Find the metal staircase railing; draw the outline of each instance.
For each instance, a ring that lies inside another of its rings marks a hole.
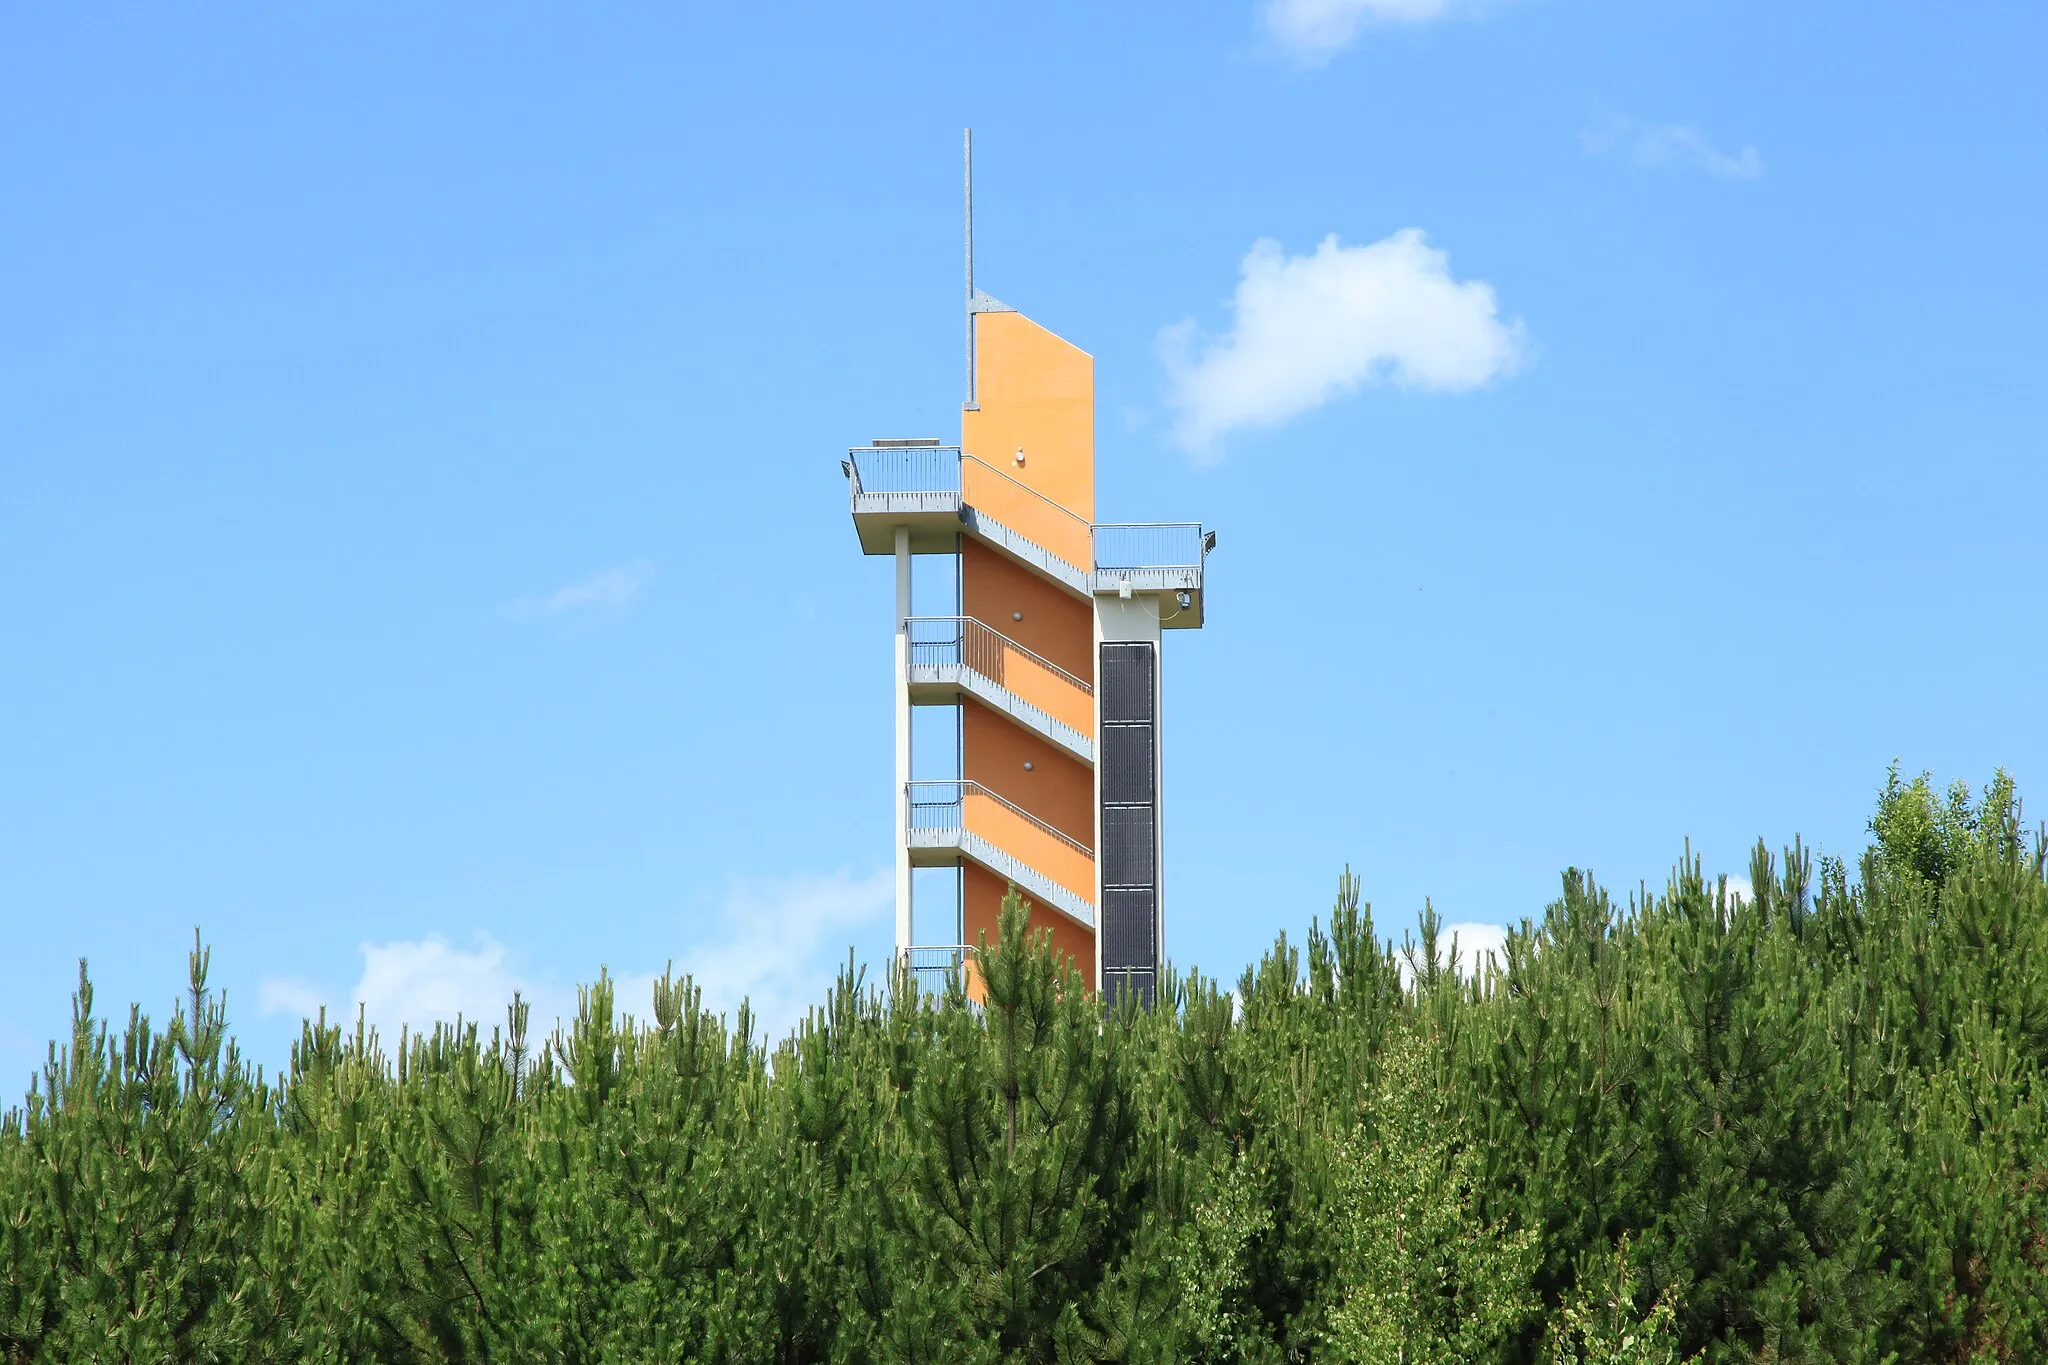
[[[944,669],[967,669],[1043,716],[1019,717],[1046,730],[1055,723],[1066,732],[1052,736],[1070,749],[1083,748],[1091,762],[1093,747],[1087,738],[1093,729],[1093,686],[977,619],[963,616],[910,618],[906,623],[910,633],[910,668],[944,674]]]
[[[988,463],[955,447],[921,446],[851,447],[845,464],[853,510],[904,513],[929,510],[929,499],[957,499],[965,521],[981,536],[1084,592],[1088,591],[1092,524],[1082,517]]]
[[[1070,686],[1084,696],[1093,697],[1093,685],[1053,663],[999,631],[972,616],[925,616],[909,618],[912,634],[912,665],[961,664],[980,672],[999,685],[1009,686],[1008,671],[1010,663],[1025,664]]]
[[[970,780],[926,780],[907,783],[911,830],[935,830],[973,829],[969,813],[972,803],[982,800],[1033,829],[1051,841],[1092,862],[1093,854],[1088,847],[977,782]]]
[[[956,847],[963,853],[1092,926],[1095,901],[1094,853],[1085,845],[998,794],[971,780],[914,781],[905,786],[906,841],[914,847]]]
[[[903,951],[906,964],[924,990],[943,991],[947,973],[959,973],[964,984],[974,948],[967,945],[914,945]]]

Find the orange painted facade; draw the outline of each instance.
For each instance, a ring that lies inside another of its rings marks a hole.
[[[977,394],[979,408],[963,411],[962,449],[1067,510],[1085,526],[1093,521],[1095,506],[1093,357],[1016,312],[978,314],[976,318]],[[1024,463],[1015,463],[1018,450],[1024,451]]]
[[[1086,683],[1093,681],[1092,612],[1089,603],[1062,587],[970,538],[961,547],[962,599],[964,614],[979,620]]]
[[[985,787],[1086,847],[1093,847],[1093,772],[1061,749],[995,711],[971,699],[962,703],[962,777]]]
[[[962,494],[984,516],[1083,571],[1093,568],[1094,392],[1092,357],[1017,313],[993,312],[976,315],[977,406],[962,411]],[[971,831],[1092,905],[1095,899],[1094,838],[1094,779],[1090,767],[1009,716],[971,699],[962,699],[961,776],[1003,799],[967,799],[964,818]],[[961,545],[960,578],[962,611],[1054,667],[1049,670],[1019,650],[1002,651],[1000,684],[1082,735],[1094,736],[1092,607],[1086,596],[967,536]],[[984,930],[993,939],[1007,882],[969,859],[962,871],[963,941],[973,945]],[[1056,946],[1092,978],[1095,956],[1093,932],[1056,908],[1038,907],[1032,924],[1052,929]],[[1074,847],[1017,815],[1019,809],[1073,841]]]
[[[1003,879],[970,861],[964,868],[962,890],[964,941],[968,946],[980,946],[984,933],[989,944],[996,942],[998,918],[1008,885]],[[1093,934],[1057,911],[1033,905],[1030,920],[1032,930],[1050,929],[1055,951],[1071,958],[1085,978],[1092,978],[1095,952]],[[969,993],[981,999],[979,982],[969,978]]]

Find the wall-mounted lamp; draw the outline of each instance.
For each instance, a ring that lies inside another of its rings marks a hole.
[[[1034,765],[1033,761],[1027,760],[1022,764],[1025,771],[1034,771]]]
[[[1193,600],[1191,592],[1183,590],[1175,594],[1178,605],[1183,609],[1191,609]]]
[[[1025,453],[1022,448],[1018,448],[1015,453],[1014,458],[1014,463],[1021,468],[1025,463]]]
[[[1013,611],[1012,618],[1014,622],[1019,622],[1023,619],[1021,611]]]
[[[1213,530],[1208,532],[1203,536],[1202,547],[1204,553],[1211,551],[1215,548],[1217,540],[1216,534]]]

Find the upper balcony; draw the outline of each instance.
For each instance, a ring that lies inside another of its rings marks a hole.
[[[849,481],[851,509],[864,553],[893,554],[896,527],[908,526],[913,553],[948,553],[954,548],[954,537],[965,531],[997,547],[1079,594],[1162,594],[1162,627],[1195,628],[1203,624],[1203,575],[1206,555],[1216,540],[1197,523],[1092,524],[976,457],[932,440],[878,442],[851,449],[842,467]]]
[[[1161,602],[1161,627],[1167,629],[1200,628],[1204,617],[1203,585],[1206,554],[1215,546],[1215,532],[1205,532],[1199,523],[1098,524],[1091,528],[1092,592],[1127,597],[1139,592],[1172,595]]]
[[[908,683],[913,702],[946,704],[965,692],[1053,742],[1090,766],[1095,758],[1092,685],[972,617],[912,617],[906,623],[909,633]]]
[[[1040,904],[1051,905],[1084,927],[1095,928],[1095,870],[1093,853],[1086,846],[980,784],[969,780],[914,781],[904,787],[905,840],[913,865],[942,865],[956,855],[965,855],[1015,885]]]
[[[1090,592],[1091,523],[972,455],[931,442],[881,442],[851,449],[842,467],[849,480],[851,508],[864,553],[893,554],[897,526],[909,527],[913,553],[945,553],[953,551],[957,534],[965,532],[979,537],[1082,596]]]

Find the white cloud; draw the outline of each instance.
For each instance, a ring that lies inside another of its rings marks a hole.
[[[614,618],[621,615],[631,606],[651,577],[651,569],[645,562],[598,571],[577,582],[540,596],[517,599],[505,605],[505,614],[516,619],[529,619],[571,616],[582,618]]]
[[[707,1007],[734,1023],[742,999],[751,1001],[756,1034],[777,1042],[794,1028],[810,1006],[822,1003],[853,935],[846,931],[887,924],[893,900],[893,874],[886,870],[860,878],[849,873],[739,882],[728,892],[698,945],[676,955],[675,972],[692,975]],[[502,1022],[515,991],[530,1004],[530,1038],[537,1041],[576,1016],[577,988],[568,982],[530,977],[514,970],[505,945],[483,933],[469,949],[459,948],[437,933],[420,939],[361,944],[362,972],[343,1009],[334,1006],[332,993],[285,976],[265,980],[257,993],[262,1013],[310,1017],[327,1004],[330,1022],[352,1022],[358,1003],[387,1046],[395,1045],[402,1025],[416,1032],[458,1018],[477,1023],[484,1033]],[[616,1009],[644,1021],[651,1019],[652,970],[614,975]],[[577,964],[584,984],[595,977],[599,963]]]
[[[861,878],[848,873],[741,882],[733,887],[718,911],[719,934],[676,958],[677,974],[688,972],[703,991],[705,1007],[725,1014],[731,1024],[742,998],[750,1000],[757,1027],[774,1042],[793,1029],[809,1006],[821,1003],[848,946],[844,931],[888,918],[893,904],[893,874],[887,869]]]
[[[1452,279],[1446,253],[1429,245],[1422,231],[1410,227],[1370,245],[1344,247],[1333,233],[1310,254],[1290,257],[1278,242],[1262,238],[1245,257],[1232,305],[1232,325],[1226,336],[1197,343],[1199,333],[1192,319],[1161,329],[1158,348],[1172,382],[1177,438],[1191,451],[1206,452],[1231,429],[1280,423],[1361,386],[1384,380],[1404,387],[1441,391],[1471,390],[1515,369],[1524,350],[1520,320],[1501,320],[1491,284]]]
[[[293,978],[272,978],[259,985],[258,1006],[265,1015],[282,1013],[310,1017],[326,1004],[330,1023],[351,1023],[359,1007],[387,1045],[395,1045],[403,1026],[415,1032],[430,1030],[436,1022],[476,1022],[485,1033],[502,1021],[516,991],[531,1005],[530,1033],[536,1040],[574,1012],[574,990],[527,980],[509,968],[506,948],[488,935],[479,935],[474,950],[457,949],[438,933],[421,939],[361,944],[362,974],[339,1008],[326,993]]]
[[[1619,115],[1600,128],[1581,134],[1581,143],[1590,154],[1601,155],[1617,153],[1627,156],[1634,165],[1648,169],[1687,167],[1729,180],[1755,180],[1765,175],[1762,159],[1755,146],[1745,145],[1733,155],[1716,147],[1697,126],[1686,124],[1649,124]]]
[[[1505,969],[1504,947],[1508,929],[1504,925],[1470,922],[1445,925],[1440,932],[1440,941],[1446,945],[1445,953],[1454,936],[1458,947],[1460,974],[1468,979],[1476,978],[1490,956],[1496,966]]]
[[[299,980],[287,978],[274,978],[261,981],[258,990],[258,1007],[261,1014],[266,1016],[283,1013],[309,1018],[316,1014],[324,1002],[317,989]]]
[[[485,1030],[502,1019],[516,991],[533,1001],[535,990],[507,967],[505,946],[480,933],[474,951],[459,950],[437,934],[418,940],[361,945],[364,970],[351,998],[388,1039],[396,1039],[401,1022],[415,1030],[429,1029],[434,1022],[462,1019],[479,1023]],[[535,1033],[543,1032],[554,1011],[534,1011]],[[551,998],[559,993],[542,991]]]
[[[1461,979],[1472,980],[1478,978],[1490,956],[1496,968],[1505,969],[1504,945],[1508,931],[1504,925],[1475,922],[1440,924],[1437,942],[1440,960],[1447,963],[1455,940],[1458,957],[1458,972]],[[1404,986],[1412,984],[1413,972],[1402,948],[1411,947],[1419,956],[1421,949],[1420,940],[1411,932],[1396,947],[1396,967]]]
[[[1285,48],[1304,60],[1317,64],[1350,44],[1366,26],[1425,22],[1445,16],[1453,9],[1452,0],[1268,0],[1263,11],[1268,32]]]
[[[1730,902],[1749,902],[1754,900],[1755,894],[1753,886],[1747,877],[1728,874],[1725,878],[1727,896]]]

